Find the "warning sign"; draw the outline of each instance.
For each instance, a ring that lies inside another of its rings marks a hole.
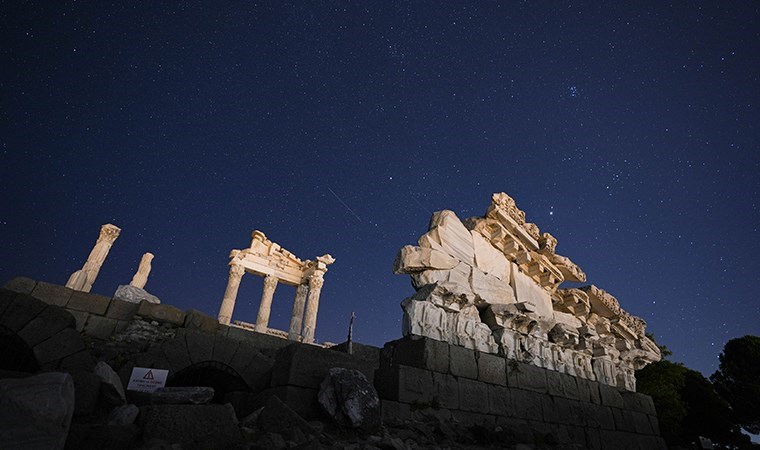
[[[134,367],[127,387],[128,390],[148,392],[152,392],[165,386],[168,374],[168,370],[160,369],[148,368]]]

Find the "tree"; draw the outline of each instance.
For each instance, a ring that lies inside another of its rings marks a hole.
[[[712,375],[711,379],[722,396],[727,399],[733,409],[738,423],[745,429],[754,434],[760,433],[760,337],[749,335],[728,341],[719,357],[720,362],[719,369]]]

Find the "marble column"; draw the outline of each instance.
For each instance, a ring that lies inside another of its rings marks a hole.
[[[80,291],[89,292],[96,279],[100,269],[110,250],[113,244],[120,234],[121,229],[114,225],[110,224],[106,224],[101,227],[100,234],[83,268],[73,273],[67,282],[66,287]]]
[[[268,275],[264,277],[264,286],[260,304],[254,329],[257,332],[262,333],[266,333],[268,329],[268,324],[271,311],[271,307],[274,293],[278,282],[278,278],[272,275]]]
[[[300,340],[303,320],[304,310],[309,287],[307,284],[300,284],[297,288],[292,315],[289,328],[288,339],[291,340],[296,341]]]
[[[143,255],[138,268],[131,282],[130,281],[130,285],[138,288],[143,289],[146,283],[151,270],[151,262],[154,257],[154,254],[148,252]]]
[[[220,324],[229,325],[234,308],[240,283],[245,270],[243,266],[239,264],[231,264],[230,267],[228,283],[224,295],[218,316],[218,320]]]
[[[316,322],[321,290],[324,282],[323,275],[321,272],[316,272],[309,277],[309,290],[304,320],[303,333],[303,343],[313,343],[314,341]]]

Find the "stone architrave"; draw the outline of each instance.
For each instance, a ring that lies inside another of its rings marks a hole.
[[[224,295],[218,316],[219,324],[229,325],[234,307],[241,280],[245,270],[242,265],[230,263],[230,266],[228,282]]]
[[[635,390],[635,371],[660,358],[660,351],[645,334],[646,322],[624,311],[615,297],[593,285],[580,288],[559,289],[563,281],[586,282],[586,273],[568,258],[556,253],[557,239],[526,220],[525,212],[519,209],[513,199],[505,193],[495,193],[484,217],[469,218],[462,223],[452,210],[433,213],[427,233],[420,237],[417,246],[404,246],[393,263],[394,273],[410,274],[416,293],[402,302],[403,312],[402,331],[403,335],[422,336],[489,353],[494,353],[529,364],[630,390]],[[304,329],[310,328],[305,318]]]
[[[315,261],[308,260],[303,261],[287,250],[268,239],[264,233],[258,230],[253,230],[251,247],[241,250],[231,250],[230,255],[230,266],[236,268],[234,272],[231,267],[229,283],[223,299],[218,318],[220,323],[229,325],[233,311],[240,281],[245,272],[265,277],[264,286],[254,331],[279,335],[286,333],[268,328],[273,295],[278,283],[297,287],[289,329],[287,333],[288,339],[310,343],[314,342],[314,335],[321,288],[328,265],[332,264],[335,260],[330,254],[317,257]]]
[[[108,254],[113,244],[120,234],[121,229],[113,224],[104,224],[101,228],[99,236],[87,260],[82,268],[71,275],[65,287],[89,293],[96,279],[100,269]]]
[[[255,327],[255,331],[262,333],[266,333],[268,329],[268,325],[274,293],[277,286],[278,280],[275,276],[271,275],[264,276],[264,285]]]
[[[130,285],[138,288],[143,289],[148,279],[151,269],[151,263],[154,257],[153,253],[146,252],[142,257],[138,269],[130,283]]]

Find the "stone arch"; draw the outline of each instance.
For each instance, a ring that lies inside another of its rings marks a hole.
[[[18,293],[5,289],[0,289],[0,326],[6,339],[23,346],[30,351],[24,358],[27,369],[47,370],[64,369],[79,369],[90,370],[95,366],[92,358],[87,351],[79,333],[76,329],[76,322],[73,316],[62,308],[54,305],[49,305],[27,294]],[[33,356],[36,366],[26,359]]]
[[[169,376],[166,385],[171,387],[176,386],[205,386],[214,388],[214,396],[211,402],[218,403],[222,403],[228,393],[237,392],[251,392],[252,390],[241,376],[232,368],[228,365],[217,361],[206,361],[193,364]]]

